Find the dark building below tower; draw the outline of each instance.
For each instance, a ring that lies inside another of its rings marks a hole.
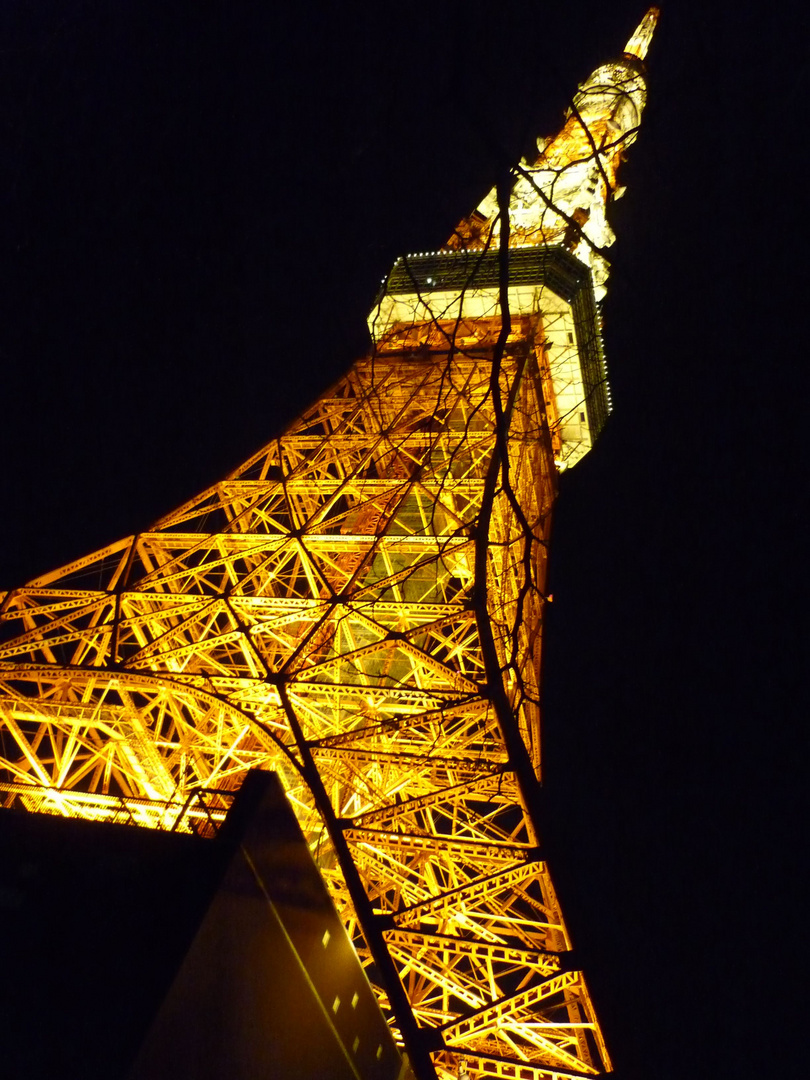
[[[225,821],[213,838],[6,810],[0,813],[0,905],[4,914],[0,1008],[3,1019],[3,1080],[68,1078],[150,1080],[181,1076],[186,1080],[317,1077],[326,1080],[396,1080],[407,1071],[275,775],[254,772],[239,792]]]

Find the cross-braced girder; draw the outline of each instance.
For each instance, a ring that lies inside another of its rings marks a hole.
[[[242,468],[142,533],[9,593],[4,600],[0,665],[3,782],[7,798],[51,811],[103,818],[115,800],[140,798],[175,805],[196,789],[235,789],[251,767],[278,769],[395,1028],[426,1033],[427,1058],[445,1076],[458,1053],[526,1064],[537,1075],[600,1072],[607,1063],[581,976],[564,969],[568,937],[492,698],[492,680],[501,680],[534,770],[539,770],[538,674],[547,542],[556,478],[540,370],[542,327],[539,315],[529,335],[517,330],[499,357],[493,344],[465,352],[444,344],[415,356],[378,348]],[[498,665],[493,671],[480,642],[481,617],[489,624]],[[486,609],[481,612],[475,578],[484,555]],[[498,460],[497,424],[505,424],[506,461]],[[43,807],[43,789],[59,795]],[[516,492],[522,521],[510,503]]]

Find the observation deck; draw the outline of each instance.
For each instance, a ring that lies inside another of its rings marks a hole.
[[[557,463],[560,469],[571,467],[592,448],[611,411],[611,399],[591,270],[561,245],[547,246],[528,245],[509,249],[508,309],[512,318],[528,316],[543,325],[537,343],[550,386],[549,425],[558,436]],[[368,319],[373,342],[382,349],[401,332],[411,330],[410,339],[418,348],[419,328],[441,328],[451,344],[461,352],[476,345],[475,336],[469,337],[467,328],[500,319],[500,252],[494,251],[448,250],[399,257],[381,288]]]

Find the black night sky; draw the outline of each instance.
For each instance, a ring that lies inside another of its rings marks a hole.
[[[553,603],[547,628],[545,742],[549,859],[621,1080],[766,1079],[804,1073],[807,930],[800,884],[806,876],[807,734],[799,715],[805,682],[808,369],[806,335],[808,21],[797,5],[667,2],[649,58],[649,107],[621,178],[628,193],[614,208],[613,272],[605,312],[605,337],[615,411],[597,449],[561,482],[552,560]],[[239,464],[365,350],[365,319],[378,283],[399,253],[435,249],[494,182],[498,168],[555,128],[576,83],[620,48],[643,14],[643,0],[544,5],[534,0],[267,4],[8,2],[0,13],[0,515],[0,590],[140,528]]]

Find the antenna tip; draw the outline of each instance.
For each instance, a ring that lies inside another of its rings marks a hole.
[[[660,9],[656,7],[651,7],[628,41],[624,52],[643,61],[646,56],[653,34],[660,16]]]

